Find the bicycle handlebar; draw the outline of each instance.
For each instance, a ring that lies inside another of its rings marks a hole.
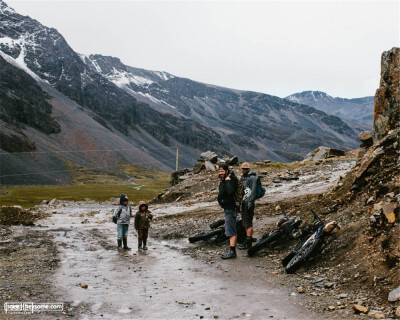
[[[323,222],[319,216],[317,215],[313,209],[310,209],[310,210],[312,213],[315,219],[317,220],[321,223],[323,223]]]

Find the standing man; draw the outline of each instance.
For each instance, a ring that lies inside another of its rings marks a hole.
[[[244,194],[242,204],[242,224],[246,231],[247,236],[246,240],[238,249],[242,250],[251,248],[253,239],[252,237],[253,231],[253,222],[255,201],[257,194],[257,179],[255,175],[250,172],[250,167],[249,163],[245,162],[241,165],[242,175],[241,179],[243,186],[244,190]]]
[[[242,196],[238,190],[239,183],[238,179],[233,172],[230,171],[228,165],[222,164],[219,168],[219,176],[220,180],[219,185],[218,202],[224,210],[225,220],[225,230],[226,236],[230,238],[230,247],[229,251],[221,256],[222,259],[229,259],[236,258],[236,252],[237,232],[236,228],[237,218],[237,206],[240,202]]]

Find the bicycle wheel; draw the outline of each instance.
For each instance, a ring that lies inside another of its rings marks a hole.
[[[307,261],[319,246],[321,242],[321,239],[316,239],[318,238],[314,237],[307,241],[287,264],[285,269],[286,273],[291,274],[296,272],[301,266],[307,262]]]
[[[312,234],[310,234],[298,242],[293,250],[283,259],[282,258],[282,263],[283,267],[286,267],[287,265],[293,258],[296,254],[304,244],[307,240]]]
[[[267,237],[263,239],[258,243],[250,248],[247,253],[250,257],[252,256],[259,251],[278,239],[281,235],[281,231],[280,233],[279,230],[275,230]]]
[[[210,228],[213,229],[215,229],[225,224],[225,220],[223,219],[221,219],[217,221],[211,224],[210,223]]]
[[[222,234],[224,233],[224,229],[218,229],[216,230],[211,230],[203,231],[193,236],[189,237],[189,242],[192,243],[202,240],[204,240],[216,235]]]
[[[288,262],[290,262],[296,254],[293,250],[292,252],[291,252],[283,259],[282,259],[281,263],[282,261],[282,266],[285,267],[287,266]]]

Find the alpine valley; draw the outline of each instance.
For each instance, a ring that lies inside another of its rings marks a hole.
[[[47,27],[27,16],[20,15],[0,0],[0,130],[1,184],[54,184],[69,183],[71,167],[82,166],[104,171],[116,171],[122,163],[132,163],[171,172],[175,165],[175,153],[178,146],[180,168],[192,166],[200,152],[210,150],[222,155],[235,155],[244,160],[266,159],[283,162],[302,159],[307,153],[321,145],[348,150],[358,147],[359,133],[367,129],[368,125],[352,121],[348,121],[314,108],[301,100],[281,98],[261,93],[229,89],[174,76],[166,72],[149,71],[124,65],[118,58],[99,55],[84,55],[76,53],[56,29]]]

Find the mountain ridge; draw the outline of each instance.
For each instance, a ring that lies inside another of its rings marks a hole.
[[[152,71],[126,66],[117,58],[98,55],[80,55],[75,52],[56,29],[46,27],[30,17],[20,15],[0,0],[0,53],[8,70],[6,75],[11,79],[16,67],[26,73],[29,85],[34,87],[33,80],[43,91],[45,96],[40,113],[32,112],[32,102],[24,109],[8,109],[2,108],[0,118],[2,122],[0,133],[12,140],[15,135],[27,141],[26,148],[51,153],[50,145],[57,150],[70,146],[71,150],[84,150],[88,140],[92,149],[117,149],[104,140],[110,139],[116,145],[130,146],[134,152],[129,154],[119,151],[109,157],[113,162],[124,161],[154,163],[165,171],[175,167],[175,160],[165,164],[165,159],[175,158],[175,148],[180,148],[180,166],[192,166],[201,151],[211,150],[223,155],[237,155],[243,160],[268,159],[275,161],[298,160],[312,149],[322,144],[349,149],[358,146],[358,133],[340,119],[310,107],[265,94],[224,88],[174,76],[166,72]],[[33,169],[41,167],[33,161],[26,161],[14,150],[2,149],[3,167],[7,168],[7,175],[29,173],[28,162]],[[71,156],[66,160],[93,166],[104,165],[104,161],[88,153],[84,153],[80,156]],[[12,94],[16,84],[9,80],[0,96],[1,103],[12,104]],[[44,164],[50,164],[54,170],[65,168],[58,157],[41,158]],[[44,119],[47,126],[54,126],[54,130],[42,132],[32,124]],[[33,123],[22,123],[19,118],[28,110]],[[60,183],[68,182],[66,174],[62,179],[55,177],[40,180]],[[79,127],[73,123],[74,119],[87,121]],[[22,183],[36,182],[32,179],[16,179]],[[2,183],[13,183],[11,179],[2,179]],[[54,114],[54,110],[64,115],[59,117]]]
[[[309,90],[293,94],[286,97],[285,99],[295,102],[308,105],[332,115],[335,115],[348,120],[357,121],[366,124],[372,128],[372,119],[374,100],[374,96],[369,96],[357,98],[349,98],[333,97],[322,91],[313,91]]]
[[[218,132],[226,132],[232,130],[232,126],[224,120],[228,118],[234,121],[243,137],[248,137],[249,144],[253,144],[255,150],[260,142],[260,135],[255,136],[255,130],[251,131],[252,123],[242,124],[233,118],[242,118],[245,112],[241,116],[237,110],[243,108],[251,118],[254,114],[258,116],[266,116],[265,108],[274,113],[271,109],[280,109],[299,114],[303,116],[313,114],[321,118],[319,125],[324,122],[342,133],[349,133],[353,130],[338,118],[333,117],[308,106],[301,106],[296,103],[291,103],[283,99],[262,93],[225,88],[215,85],[206,84],[189,79],[178,77],[166,72],[160,72],[142,69],[124,65],[118,58],[96,54],[82,56],[88,66],[97,71],[140,101],[146,102],[167,112],[183,115],[203,124],[211,126]],[[271,125],[271,131],[278,130],[272,121],[264,123],[258,121],[257,125],[261,127]],[[230,132],[228,138],[237,139],[236,133]],[[269,135],[270,139],[280,141],[281,137]],[[352,147],[358,145],[357,137]],[[270,148],[271,144],[265,144],[265,141],[261,143]],[[244,146],[244,142],[239,142],[240,147]],[[352,132],[353,137],[357,136],[357,133]],[[281,157],[275,154],[275,159]],[[256,102],[263,99],[261,103]],[[212,100],[207,103],[207,99]]]

